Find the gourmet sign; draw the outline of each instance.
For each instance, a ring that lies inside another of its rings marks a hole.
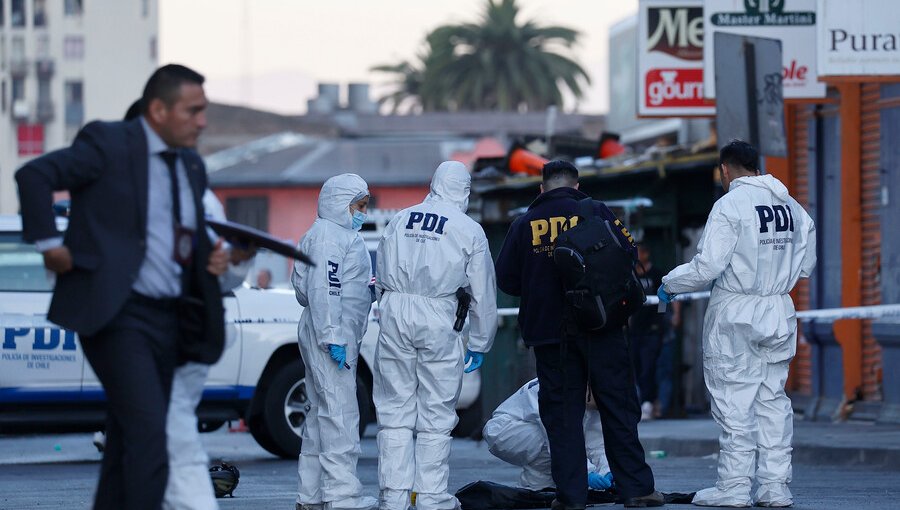
[[[641,0],[640,5],[638,35],[638,67],[639,79],[638,112],[639,116],[709,116],[715,113],[714,103],[704,97],[703,68],[703,44],[704,38],[702,0]]]
[[[816,40],[817,11],[816,0],[704,0],[704,37],[709,43],[704,48],[704,69],[705,85],[704,92],[708,98],[715,98],[713,33],[722,32],[782,40],[782,78],[784,99],[820,98],[825,96],[825,84],[817,81]]]

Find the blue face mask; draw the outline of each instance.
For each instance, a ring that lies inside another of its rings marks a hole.
[[[352,226],[353,230],[357,231],[361,230],[361,228],[367,217],[367,215],[359,211],[354,211],[352,218]]]

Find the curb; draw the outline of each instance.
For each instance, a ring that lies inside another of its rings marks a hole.
[[[900,470],[900,449],[894,448],[836,447],[820,445],[807,445],[795,443],[792,456],[793,463],[802,464],[845,466],[860,466],[893,470]],[[701,457],[718,453],[719,449],[718,439],[688,439],[653,437],[641,437],[641,442],[646,452],[654,450],[662,450],[671,456],[678,456]]]

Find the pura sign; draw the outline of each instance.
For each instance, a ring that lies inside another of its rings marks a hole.
[[[818,81],[816,30],[818,17],[816,0],[704,0],[704,37],[708,44],[704,46],[704,92],[708,98],[715,98],[714,71],[714,33],[727,33],[776,39],[782,41],[782,82],[784,99],[821,98],[825,96],[826,85]],[[864,3],[869,0],[857,0]]]
[[[818,0],[818,65],[821,76],[900,75],[900,3],[895,0]]]
[[[640,4],[638,34],[638,115],[646,117],[710,116],[715,114],[715,104],[704,95],[703,44],[704,38],[702,0],[642,0]]]

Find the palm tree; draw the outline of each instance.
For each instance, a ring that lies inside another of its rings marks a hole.
[[[577,99],[582,95],[581,82],[589,83],[589,77],[575,61],[555,51],[559,48],[571,49],[578,40],[579,32],[561,26],[540,26],[531,20],[519,25],[516,20],[520,11],[515,0],[488,0],[481,22],[441,26],[429,34],[426,40],[427,48],[415,65],[405,62],[392,66],[378,66],[372,70],[396,73],[402,77],[395,91],[381,99],[398,105],[394,98],[417,98],[417,104],[424,110],[489,110],[512,111],[526,109],[539,110],[562,102],[561,86],[567,87]]]

